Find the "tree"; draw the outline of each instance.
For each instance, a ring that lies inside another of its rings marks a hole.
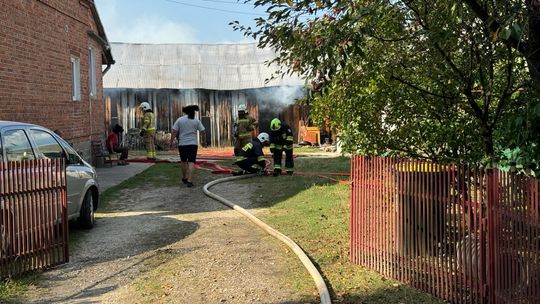
[[[255,6],[269,5],[267,18],[258,18],[256,29],[247,28],[235,22],[234,27],[259,40],[259,46],[276,48],[278,56],[274,61],[289,67],[280,73],[298,72],[316,80],[313,87],[318,91],[311,100],[314,115],[319,121],[328,120],[340,133],[349,150],[367,154],[394,154],[428,158],[440,161],[478,161],[484,158],[494,161],[506,149],[516,149],[521,145],[538,146],[538,141],[530,131],[518,140],[511,137],[520,126],[516,121],[526,121],[529,126],[534,125],[540,112],[532,111],[539,103],[540,83],[538,49],[540,28],[535,17],[539,15],[540,7],[537,0],[448,1],[424,0],[397,1],[369,0],[343,1],[310,1],[278,2],[267,0],[254,1]],[[529,153],[526,159],[537,158],[533,149],[520,149]]]

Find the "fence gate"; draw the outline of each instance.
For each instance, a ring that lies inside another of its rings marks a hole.
[[[33,160],[18,162],[0,162],[0,277],[7,277],[60,264],[68,261],[68,228],[66,198],[66,180],[65,165],[63,160]]]
[[[352,261],[372,269],[454,303],[540,303],[540,236],[538,180],[522,175],[461,165],[443,165],[419,161],[357,156],[351,159],[352,191],[351,195],[350,252]]]

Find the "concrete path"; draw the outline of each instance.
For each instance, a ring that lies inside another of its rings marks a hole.
[[[109,188],[119,184],[124,181],[140,173],[154,164],[146,163],[130,163],[129,165],[123,166],[114,165],[111,167],[104,167],[96,168],[98,175],[98,180],[100,187],[100,192],[103,192]]]

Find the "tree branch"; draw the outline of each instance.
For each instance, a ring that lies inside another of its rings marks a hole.
[[[467,101],[469,105],[473,111],[474,116],[484,122],[485,120],[485,114],[480,107],[476,101],[472,93],[472,85],[470,81],[468,81],[466,87],[465,87],[463,92],[467,99]]]
[[[499,117],[507,103],[508,99],[511,96],[513,80],[512,78],[513,74],[514,59],[512,55],[512,51],[511,47],[508,47],[508,51],[509,61],[507,67],[506,84],[504,90],[501,95],[499,102],[497,106],[493,120],[493,125],[495,125]]]
[[[477,17],[481,19],[493,34],[494,33],[501,29],[501,24],[482,7],[476,0],[462,0],[476,15]],[[514,37],[510,37],[506,40],[504,40],[504,43],[513,48],[517,50],[524,55],[527,56],[527,45]]]
[[[456,98],[456,96],[447,96],[431,92],[403,79],[400,78],[392,74],[390,78],[408,86],[416,90],[429,95],[441,98],[452,100]]]
[[[445,52],[438,42],[434,42],[433,45],[436,50],[441,54],[447,63],[455,73],[457,73],[461,79],[465,82],[469,81],[467,77],[465,75],[455,64],[449,54]],[[430,27],[424,22],[419,11],[411,5],[412,4],[404,0],[404,3],[416,16],[419,23],[425,30],[430,31]]]

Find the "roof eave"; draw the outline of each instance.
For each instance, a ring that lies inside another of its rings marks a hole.
[[[87,32],[89,35],[99,41],[102,47],[103,53],[103,60],[107,65],[114,64],[115,62],[112,55],[110,44],[107,37],[97,9],[93,0],[86,0],[91,10],[98,32],[97,34],[92,31]]]

